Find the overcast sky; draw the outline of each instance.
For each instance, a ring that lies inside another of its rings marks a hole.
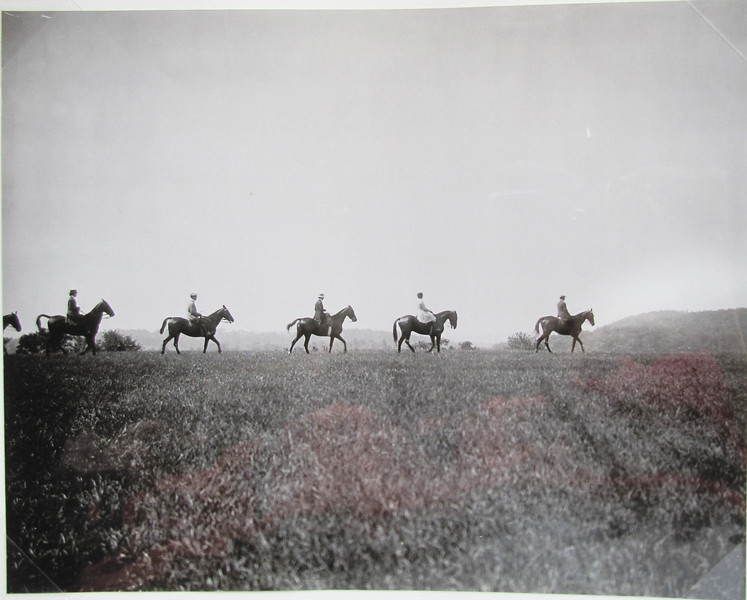
[[[310,314],[320,291],[330,313],[352,304],[360,320],[346,328],[390,329],[395,318],[415,311],[418,290],[431,310],[457,309],[460,327],[447,338],[497,343],[516,331],[530,331],[539,316],[554,313],[559,294],[566,294],[571,313],[594,307],[598,327],[627,316],[657,310],[709,310],[747,306],[747,109],[747,6],[743,0],[414,10],[320,11],[4,12],[2,26],[2,205],[3,311],[18,311],[27,332],[39,313],[64,314],[69,288],[77,288],[83,311],[104,297],[118,314],[101,329],[158,329],[165,316],[184,315],[191,291],[199,294],[198,308],[206,314],[225,304],[237,319],[233,329],[283,332],[288,321]]]

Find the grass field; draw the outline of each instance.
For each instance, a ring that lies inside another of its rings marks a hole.
[[[96,356],[5,357],[6,494],[8,547],[8,591],[391,589],[424,589],[680,596],[745,536],[745,357],[702,355],[636,357],[452,350],[439,355],[353,350],[346,354],[261,352],[158,354],[149,352],[101,353]]]

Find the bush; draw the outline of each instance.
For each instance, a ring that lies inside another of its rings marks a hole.
[[[16,349],[16,353],[21,354],[36,354],[45,352],[48,338],[48,333],[45,329],[44,331],[25,334],[20,337]],[[74,337],[65,333],[62,339],[62,347],[65,352],[70,353],[79,353],[83,351],[86,346],[84,337]]]
[[[142,349],[141,345],[129,336],[124,335],[116,330],[111,330],[103,332],[102,336],[102,340],[100,343],[100,348],[105,351],[138,351]]]
[[[16,351],[19,354],[35,354],[45,352],[47,336],[46,332],[33,332],[35,333],[25,334],[20,336]]]
[[[507,346],[509,350],[531,350],[535,348],[535,339],[532,335],[522,332],[518,332],[509,336]]]
[[[414,346],[415,348],[428,351],[431,347],[430,339],[425,340],[421,339],[416,342]],[[451,341],[445,338],[441,338],[440,345],[441,349],[448,349]],[[436,348],[434,345],[434,352]]]

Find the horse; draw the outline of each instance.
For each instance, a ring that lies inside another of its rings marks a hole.
[[[205,337],[203,353],[206,353],[208,343],[212,340],[218,347],[218,352],[221,353],[221,346],[217,339],[214,337],[218,324],[224,320],[230,323],[234,323],[234,318],[224,304],[222,308],[201,319],[206,326],[204,331],[199,321],[190,321],[189,319],[181,317],[169,317],[165,318],[160,329],[162,335],[168,324],[168,337],[163,341],[161,354],[165,353],[166,344],[173,339],[177,354],[181,354],[178,346],[179,336],[182,334],[192,337]]]
[[[569,319],[563,320],[554,316],[546,316],[539,318],[535,326],[535,332],[539,334],[539,327],[542,326],[543,332],[538,338],[536,344],[535,353],[538,352],[540,344],[544,341],[547,351],[551,352],[548,342],[549,335],[553,332],[563,335],[570,335],[573,339],[571,354],[574,350],[577,341],[580,345],[582,352],[585,352],[583,345],[579,337],[583,323],[588,320],[591,325],[595,326],[593,310],[588,310],[574,315]]]
[[[393,335],[394,341],[397,345],[398,353],[401,353],[401,348],[403,341],[414,353],[415,351],[409,341],[411,333],[416,333],[429,336],[431,341],[431,346],[427,352],[431,352],[435,346],[437,350],[440,353],[441,336],[444,330],[445,323],[447,319],[452,329],[456,329],[457,325],[457,312],[447,310],[435,314],[436,320],[431,323],[424,323],[420,321],[413,315],[408,315],[398,318],[393,325]],[[399,325],[401,331],[401,335],[398,341],[397,332],[397,326]]]
[[[17,312],[12,312],[14,313],[7,314],[3,316],[3,331],[9,326],[13,327],[17,332],[21,332],[22,328],[20,322]],[[4,353],[8,353],[4,344]]]
[[[344,345],[344,352],[348,352],[346,342],[341,336],[342,326],[346,317],[349,317],[354,323],[358,320],[352,307],[349,305],[337,313],[330,316],[328,322],[319,324],[314,319],[309,317],[296,319],[287,325],[287,332],[297,323],[296,332],[296,336],[291,345],[288,354],[292,353],[293,348],[297,341],[303,336],[305,337],[304,347],[308,355],[309,352],[308,344],[311,336],[330,337],[329,353],[331,353],[333,344],[335,339],[339,339]]]
[[[22,328],[20,322],[17,312],[12,312],[14,313],[7,314],[3,316],[3,331],[9,326],[13,327],[17,332],[21,332]]]
[[[66,354],[66,350],[62,346],[63,335],[83,336],[86,341],[86,346],[80,354],[84,354],[90,349],[94,355],[96,351],[95,340],[104,312],[111,318],[115,314],[108,302],[102,299],[91,311],[79,317],[79,321],[75,323],[68,320],[66,316],[60,315],[51,316],[41,313],[36,320],[36,325],[40,332],[44,331],[41,325],[41,318],[47,318],[48,337],[45,351],[48,357],[53,348],[61,349]]]

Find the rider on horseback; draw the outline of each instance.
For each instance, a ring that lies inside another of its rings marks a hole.
[[[323,305],[324,295],[323,293],[320,293],[317,300],[315,304],[315,310],[313,319],[319,327],[323,324],[327,325],[329,318],[329,314],[325,310]]]
[[[558,317],[564,324],[567,320],[571,319],[571,315],[568,310],[565,301],[566,295],[561,295],[557,307]]]
[[[83,317],[77,303],[77,289],[72,289],[69,293],[69,297],[67,307],[67,311],[66,316],[69,322],[74,325],[77,325],[81,323]]]
[[[202,337],[207,337],[215,333],[215,331],[210,332],[204,319],[202,314],[197,310],[196,306],[197,294],[193,292],[190,296],[191,300],[188,306],[187,312],[188,314],[188,318],[191,324],[198,324]]]
[[[431,332],[432,333],[433,324],[436,320],[435,314],[425,306],[423,298],[423,294],[424,293],[420,292],[416,294],[418,299],[417,314],[417,320],[424,324],[430,324]]]

